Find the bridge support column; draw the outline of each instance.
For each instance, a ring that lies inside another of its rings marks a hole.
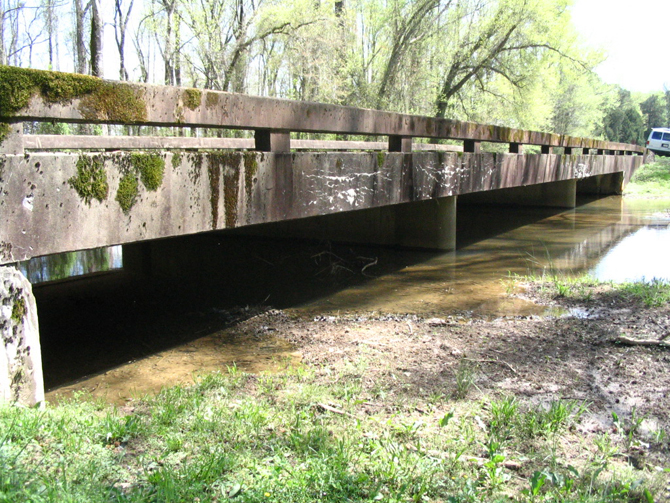
[[[437,249],[449,251],[456,249],[456,208],[457,196],[441,198],[402,204],[395,206],[395,241],[397,245],[415,248]]]
[[[0,349],[0,400],[30,406],[44,402],[44,388],[37,311],[31,285],[22,273],[12,266],[0,267],[0,334],[2,338],[2,345]]]
[[[617,172],[613,173],[593,176],[582,179],[577,182],[577,192],[580,194],[607,195],[619,195],[623,193],[624,179],[624,172]]]
[[[145,278],[151,276],[152,272],[151,255],[151,242],[139,242],[122,245],[123,266],[123,270],[139,278]]]

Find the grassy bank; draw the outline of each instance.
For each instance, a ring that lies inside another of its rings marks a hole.
[[[657,157],[656,162],[643,165],[635,174],[625,189],[625,196],[630,197],[653,198],[670,198],[670,157]]]
[[[521,402],[513,397],[464,399],[472,389],[472,367],[462,364],[456,377],[456,392],[422,401],[397,393],[390,394],[382,387],[365,390],[362,382],[366,361],[355,361],[344,370],[293,368],[279,375],[247,375],[234,370],[200,377],[192,388],[174,387],[120,410],[82,399],[43,409],[0,407],[0,501],[7,502],[206,502],[232,499],[242,502],[443,501],[452,502],[529,501],[585,502],[652,501],[661,484],[662,473],[636,470],[624,460],[616,439],[607,431],[587,441],[579,432],[578,423],[589,405],[572,400],[556,400],[545,406]],[[631,445],[638,441],[637,422],[620,425]]]

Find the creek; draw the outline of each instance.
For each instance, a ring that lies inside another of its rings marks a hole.
[[[395,249],[352,244],[348,245],[277,240],[220,234],[200,236],[203,246],[219,265],[206,271],[192,289],[176,283],[139,286],[128,279],[122,268],[87,279],[37,284],[35,290],[40,318],[45,378],[49,401],[83,392],[117,403],[179,383],[190,383],[197,373],[236,367],[246,372],[275,371],[300,361],[299,348],[292,348],[275,332],[258,335],[224,333],[224,329],[258,312],[253,306],[265,305],[286,310],[289,315],[308,318],[366,313],[409,313],[424,317],[483,317],[556,315],[543,307],[508,294],[510,286],[521,275],[576,275],[588,273],[601,280],[626,281],[656,278],[670,280],[670,200],[641,200],[612,197],[582,202],[573,210],[519,207],[468,206],[458,207],[458,250],[447,253]]]

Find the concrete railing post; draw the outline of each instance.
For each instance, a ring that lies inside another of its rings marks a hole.
[[[285,152],[290,152],[290,133],[282,131],[262,130],[255,130],[255,150],[265,152],[274,152],[278,153]]]
[[[509,146],[509,153],[520,154],[524,153],[523,152],[523,145],[518,143],[510,143]]]
[[[2,338],[2,345],[0,349],[0,400],[31,406],[44,401],[44,390],[38,322],[36,304],[30,283],[20,271],[11,266],[0,267],[0,334]]]
[[[389,146],[388,148],[389,152],[401,152],[412,153],[412,137],[394,136],[389,136]]]
[[[573,151],[572,147],[565,147],[564,150],[564,155],[572,155]]]
[[[463,141],[463,150],[464,152],[473,153],[478,153],[480,152],[481,142],[476,141],[467,139]]]
[[[541,145],[541,154],[551,154],[551,147],[548,145]]]

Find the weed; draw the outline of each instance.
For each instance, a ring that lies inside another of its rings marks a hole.
[[[456,388],[454,392],[454,397],[457,399],[464,399],[474,384],[475,380],[475,366],[465,359],[461,359],[456,374]]]

